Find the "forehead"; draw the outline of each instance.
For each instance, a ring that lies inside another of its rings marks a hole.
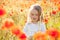
[[[38,11],[36,9],[32,9],[30,12],[30,14],[38,14]]]

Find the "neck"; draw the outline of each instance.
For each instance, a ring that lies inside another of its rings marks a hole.
[[[30,21],[35,24],[37,23],[37,21],[35,22],[36,21]]]

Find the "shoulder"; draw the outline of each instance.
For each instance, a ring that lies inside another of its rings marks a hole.
[[[41,25],[45,25],[45,23],[43,22],[38,23]]]
[[[46,32],[46,27],[44,22],[41,22],[41,26],[40,24],[41,28],[41,30],[42,32]]]
[[[44,22],[41,22],[40,25],[42,28],[46,28],[46,26]]]
[[[28,23],[25,24],[25,28],[26,27],[30,26],[31,23],[26,22]]]
[[[26,23],[24,26],[23,30],[24,32],[27,31],[29,27],[28,28],[29,24],[30,23]]]
[[[40,23],[43,25],[45,25],[45,23],[43,22]]]

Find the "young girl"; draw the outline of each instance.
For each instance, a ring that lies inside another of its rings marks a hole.
[[[31,37],[36,33],[39,31],[41,32],[45,32],[46,30],[45,24],[42,22],[41,21],[42,18],[40,17],[42,17],[41,14],[42,16],[41,11],[42,10],[41,7],[37,4],[33,5],[32,5],[29,10],[29,13],[27,22],[23,30],[27,37],[27,38]],[[31,40],[31,39],[30,38],[30,40]]]

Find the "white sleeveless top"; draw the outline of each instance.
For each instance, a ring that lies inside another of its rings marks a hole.
[[[33,36],[33,34],[34,34],[39,31],[44,32],[46,31],[46,28],[44,23],[41,23],[37,24],[39,23],[33,24],[35,23],[26,23],[25,28],[24,26],[23,32],[28,36],[26,37]]]

